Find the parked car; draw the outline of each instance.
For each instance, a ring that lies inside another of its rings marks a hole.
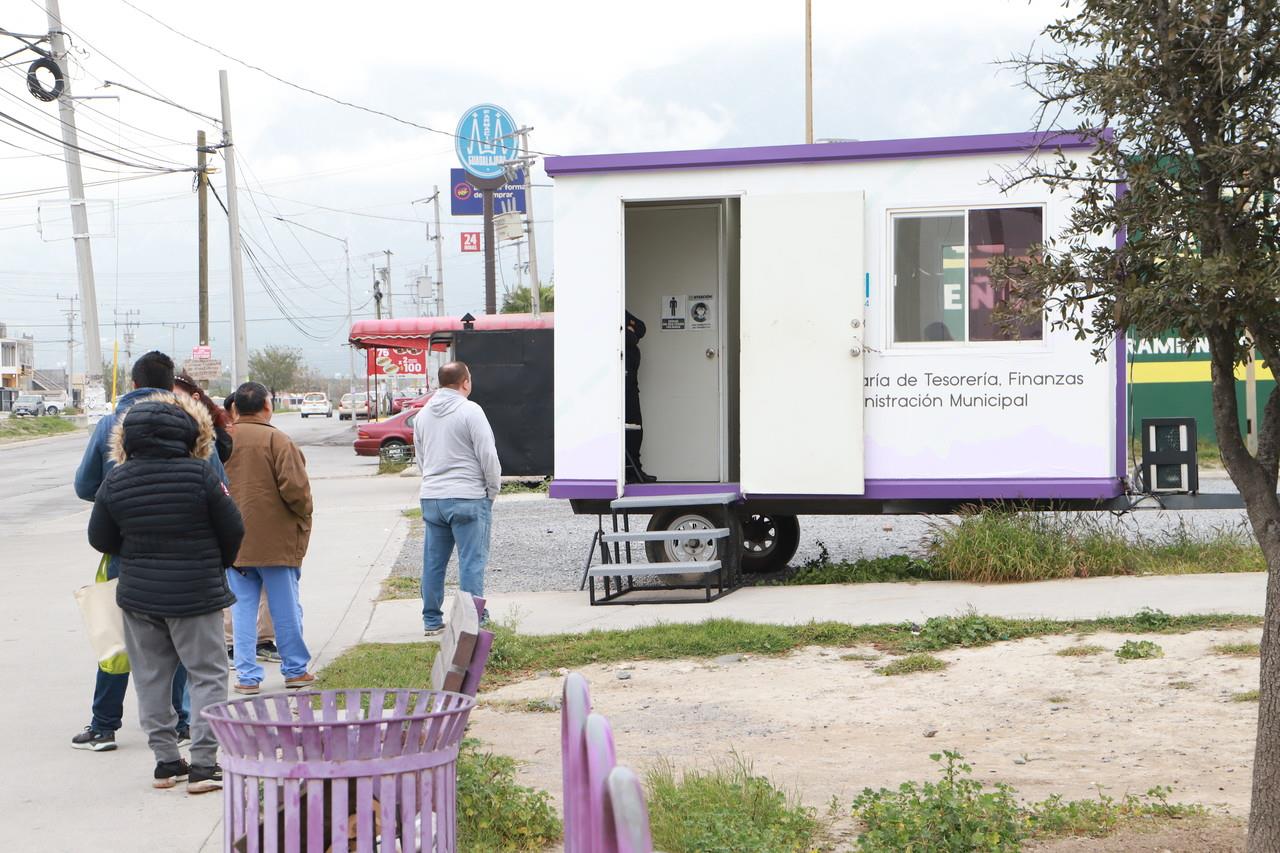
[[[305,418],[311,415],[323,416],[331,418],[333,414],[333,407],[326,393],[320,392],[312,392],[303,395],[301,406],[301,416]]]
[[[360,456],[378,456],[384,449],[394,447],[411,447],[413,442],[413,421],[419,410],[412,409],[393,416],[382,422],[370,423],[360,427],[353,445],[356,454]]]
[[[56,416],[60,414],[64,404],[57,400],[49,400],[45,399],[45,406],[46,414],[50,416]]]
[[[29,416],[38,417],[47,414],[47,408],[42,396],[30,394],[28,395],[20,395],[15,401],[11,410],[11,417],[24,417]]]
[[[339,420],[345,420],[362,417],[366,419],[370,418],[370,407],[367,393],[362,392],[354,394],[348,393],[343,395],[338,406]]]

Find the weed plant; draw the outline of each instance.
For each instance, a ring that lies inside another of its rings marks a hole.
[[[1123,660],[1132,660],[1161,658],[1164,654],[1162,648],[1154,642],[1146,640],[1136,641],[1130,640],[1125,642],[1115,651],[1115,656]]]
[[[857,843],[862,853],[900,853],[904,851],[963,851],[975,853],[1017,853],[1027,839],[1070,835],[1101,837],[1131,822],[1192,817],[1207,813],[1202,806],[1174,804],[1168,802],[1169,788],[1155,787],[1143,797],[1128,795],[1119,801],[1100,793],[1097,799],[1068,801],[1056,795],[1039,802],[1021,805],[1012,786],[1000,782],[989,788],[971,777],[972,769],[958,752],[946,751],[929,757],[942,765],[939,782],[905,782],[896,790],[866,788],[853,802],[852,811],[863,827]]]
[[[1059,656],[1068,657],[1081,657],[1097,655],[1105,651],[1105,647],[1098,645],[1082,644],[1066,647],[1055,653]]]
[[[1259,702],[1259,690],[1255,689],[1247,691],[1238,692],[1231,695],[1231,701],[1240,703],[1249,702]]]
[[[935,572],[932,565],[926,560],[905,555],[897,555],[848,561],[833,561],[825,543],[818,541],[819,554],[804,562],[793,574],[779,581],[782,585],[794,585],[918,581],[936,580]]]
[[[886,676],[894,676],[925,672],[938,671],[944,669],[948,666],[947,662],[926,653],[915,653],[895,660],[875,670],[878,674]]]
[[[548,494],[550,478],[535,481],[511,481],[500,484],[500,495],[519,494]]]
[[[1215,645],[1212,652],[1219,655],[1237,657],[1259,657],[1260,653],[1260,643],[1238,643]]]
[[[559,840],[562,834],[561,824],[546,792],[519,785],[515,780],[516,761],[512,758],[480,751],[476,741],[468,739],[463,744],[458,761],[457,802],[459,850],[471,853],[505,853],[509,851],[539,851]]]
[[[735,753],[728,762],[720,763],[708,771],[689,770],[679,775],[669,763],[661,763],[646,775],[646,784],[653,848],[673,853],[703,853],[707,851],[731,851],[745,853],[799,853],[813,849],[820,826],[814,813],[777,788],[766,778],[755,774],[750,762]]]

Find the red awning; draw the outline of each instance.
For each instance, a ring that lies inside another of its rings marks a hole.
[[[445,344],[439,339],[464,328],[461,317],[414,317],[382,320],[361,320],[354,323],[349,335],[349,342],[359,348],[384,347],[408,349],[426,349],[435,336],[435,349],[445,349]],[[479,331],[494,330],[547,329],[554,328],[554,313],[545,313],[535,319],[531,314],[508,314],[482,315],[475,318],[473,329]]]

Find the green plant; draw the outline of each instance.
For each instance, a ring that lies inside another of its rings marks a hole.
[[[1099,645],[1084,644],[1074,645],[1058,650],[1055,655],[1067,657],[1080,657],[1096,655],[1105,651],[1105,648]]]
[[[519,785],[515,780],[516,761],[512,758],[479,751],[477,741],[467,739],[459,752],[457,788],[458,838],[460,850],[481,853],[541,850],[560,839],[562,828],[546,792]]]
[[[1170,681],[1168,686],[1173,689],[1178,690],[1188,690],[1193,688],[1194,686],[1192,682],[1183,680]]]
[[[1026,808],[1032,836],[1080,836],[1101,837],[1111,833],[1122,824],[1140,819],[1177,819],[1203,815],[1207,811],[1201,806],[1168,803],[1171,788],[1158,786],[1151,789],[1142,797],[1130,794],[1117,801],[1099,791],[1097,799],[1065,800],[1057,794]]]
[[[661,762],[645,776],[652,837],[655,848],[674,853],[701,853],[705,851],[739,851],[743,853],[801,853],[812,849],[819,825],[813,810],[803,807],[764,777],[755,774],[750,763],[735,752],[727,763],[719,763],[708,771],[687,770],[679,776],[669,762]]]
[[[1163,650],[1159,645],[1151,641],[1144,640],[1138,641],[1129,640],[1124,642],[1116,652],[1115,656],[1123,660],[1151,659],[1163,657]]]
[[[1232,643],[1228,644],[1215,645],[1212,650],[1215,654],[1227,656],[1242,657],[1258,657],[1260,653],[1260,647],[1259,643]]]
[[[501,483],[500,494],[546,494],[549,490],[549,477],[534,481],[512,481]]]
[[[864,827],[858,839],[859,849],[867,853],[901,853],[905,851],[964,851],[968,853],[1017,853],[1028,830],[1028,819],[1019,806],[1010,786],[998,782],[991,791],[969,776],[973,770],[956,751],[931,754],[931,760],[942,763],[940,782],[905,782],[895,791],[865,789],[852,803],[852,812]]]
[[[881,656],[875,653],[857,652],[852,652],[840,655],[840,659],[844,661],[848,661],[869,662],[879,660]]]
[[[1172,623],[1173,617],[1162,610],[1143,607],[1134,616],[1134,623],[1143,630],[1152,631],[1160,631]]]
[[[416,577],[402,576],[391,576],[383,580],[379,600],[394,600],[418,598],[421,594],[420,579]]]
[[[75,432],[79,429],[73,422],[62,418],[44,417],[20,418],[11,417],[0,421],[0,442],[17,441],[32,438]]]
[[[404,509],[401,513],[403,517],[413,520],[420,520],[422,517],[422,512],[421,507],[414,507],[412,508]]]
[[[392,458],[380,454],[377,474],[399,474],[411,465],[413,460],[403,460],[396,458]]]
[[[818,584],[917,581],[936,580],[935,572],[927,560],[905,555],[895,555],[851,561],[832,561],[824,543],[818,541],[819,555],[806,561],[789,576],[777,582],[781,585],[809,585]]]
[[[1255,702],[1259,701],[1259,689],[1252,690],[1234,693],[1230,696],[1232,702]]]
[[[886,676],[893,676],[941,670],[948,666],[947,662],[928,654],[916,653],[895,660],[875,670],[878,674]]]
[[[935,617],[928,619],[921,628],[914,644],[918,649],[937,650],[956,646],[969,647],[985,646],[1000,641],[1011,639],[1013,635],[1010,621],[996,617],[982,616],[971,610],[958,616],[948,617]]]

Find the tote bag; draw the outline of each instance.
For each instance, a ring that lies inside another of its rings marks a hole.
[[[124,639],[122,612],[116,602],[117,579],[107,580],[106,571],[110,559],[109,555],[103,555],[99,565],[95,583],[76,589],[75,596],[85,623],[91,645],[96,655],[100,669],[110,674],[127,674],[130,670]]]

